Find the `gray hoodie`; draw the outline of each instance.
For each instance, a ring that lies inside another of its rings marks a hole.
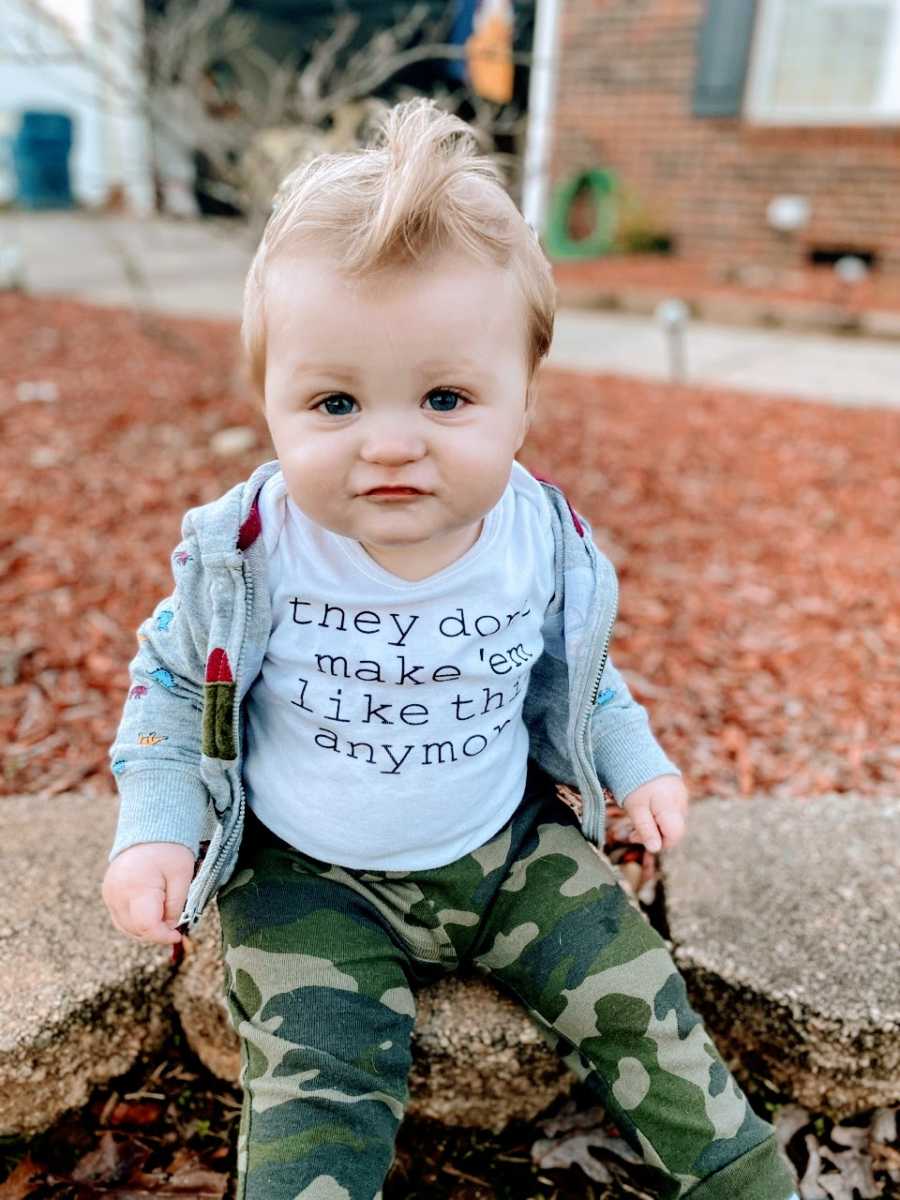
[[[242,703],[263,662],[272,625],[266,564],[258,497],[262,485],[281,465],[272,459],[215,501],[186,511],[182,523],[182,539],[171,555],[175,589],[138,628],[139,651],[128,667],[131,683],[109,760],[121,800],[118,824],[109,860],[136,842],[178,842],[200,858],[178,925],[186,933],[198,923],[208,900],[234,873],[246,809],[242,777]],[[681,775],[653,737],[645,709],[634,700],[608,654],[617,608],[617,581],[612,563],[594,546],[588,524],[571,508],[559,487],[541,478],[553,513],[556,585],[543,624],[544,652],[533,666],[522,712],[530,737],[529,755],[557,781],[576,788],[583,797],[582,830],[593,843],[603,846],[605,821],[604,785],[620,804],[631,791],[662,774]]]

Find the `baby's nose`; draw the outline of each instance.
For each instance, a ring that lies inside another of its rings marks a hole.
[[[373,426],[364,436],[360,448],[360,456],[364,461],[388,464],[396,464],[415,460],[423,457],[426,452],[425,440],[407,425],[404,430],[402,420],[389,423],[379,423],[377,427]]]

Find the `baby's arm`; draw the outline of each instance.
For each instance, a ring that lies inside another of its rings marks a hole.
[[[207,642],[205,576],[190,511],[182,521],[182,540],[171,555],[175,589],[138,628],[139,651],[129,666],[130,685],[116,737],[109,754],[120,797],[119,818],[102,892],[115,927],[145,941],[178,942],[181,936],[172,927],[182,911],[200,843],[209,796],[200,774],[201,730]]]
[[[651,851],[673,847],[683,836],[688,803],[688,796],[678,768],[667,756],[653,735],[646,709],[634,700],[623,677],[608,656],[599,690],[597,704],[592,715],[592,737],[595,765],[598,776],[633,822],[638,839]]]

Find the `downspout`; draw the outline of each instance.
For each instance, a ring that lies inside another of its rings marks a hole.
[[[539,235],[543,237],[549,187],[549,171],[558,64],[562,0],[536,0],[536,13],[528,96],[528,115],[522,193],[522,211],[525,218]]]

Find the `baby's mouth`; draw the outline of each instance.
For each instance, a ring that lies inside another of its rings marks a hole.
[[[364,493],[365,496],[416,496],[425,494],[418,489],[404,486],[384,486],[372,489]]]
[[[379,489],[365,494],[363,498],[377,503],[398,505],[415,501],[424,497],[425,494],[412,489]]]

